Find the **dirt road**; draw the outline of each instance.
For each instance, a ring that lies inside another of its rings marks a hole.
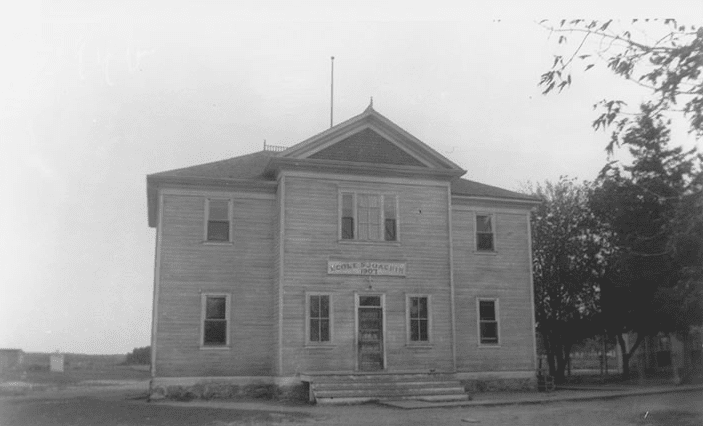
[[[25,396],[0,398],[0,426],[88,425],[129,426],[177,426],[194,425],[213,426],[246,425],[464,425],[472,424],[489,425],[568,425],[574,426],[609,425],[622,426],[641,425],[660,426],[667,425],[696,426],[703,424],[703,391],[630,397],[601,401],[557,403],[500,407],[483,407],[411,410],[403,410],[373,405],[332,407],[324,407],[267,403],[236,404],[218,403],[201,404],[187,403],[175,406],[158,403],[148,403],[140,398],[143,394],[134,390],[92,388],[90,392],[68,394],[40,392]]]

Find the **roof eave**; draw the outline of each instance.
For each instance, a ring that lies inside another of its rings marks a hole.
[[[541,200],[534,198],[518,198],[493,196],[478,196],[459,194],[452,193],[452,198],[480,201],[496,201],[514,203],[531,205],[535,206],[540,204]]]

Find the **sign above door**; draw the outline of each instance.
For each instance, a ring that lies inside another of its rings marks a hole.
[[[328,260],[328,274],[351,275],[363,275],[386,276],[397,276],[404,277],[406,274],[406,262],[369,261],[354,261],[332,260]]]

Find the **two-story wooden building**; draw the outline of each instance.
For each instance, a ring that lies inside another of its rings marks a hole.
[[[464,386],[533,386],[536,361],[532,286],[529,212],[537,201],[529,196],[459,178],[466,172],[369,106],[364,112],[285,150],[264,151],[220,161],[147,176],[149,225],[156,228],[156,248],[152,346],[152,393],[162,395],[187,390],[207,396],[227,395],[250,386],[274,386],[278,389],[307,389],[318,401],[420,396],[444,400],[465,397]]]

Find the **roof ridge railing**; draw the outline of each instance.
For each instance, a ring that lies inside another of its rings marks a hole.
[[[267,144],[265,140],[264,139],[263,149],[264,151],[279,152],[285,151],[288,147],[284,146]]]

